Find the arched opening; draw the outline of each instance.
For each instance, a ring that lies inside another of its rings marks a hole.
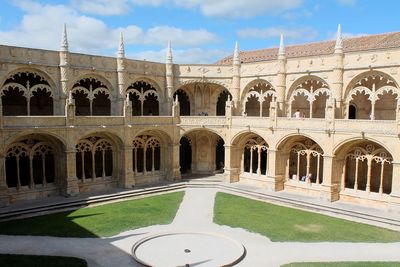
[[[26,72],[19,72],[9,77],[2,86],[1,93],[1,98],[3,109],[3,115],[9,116],[28,115],[53,115],[53,99],[52,90],[48,82],[42,77],[34,73]]]
[[[127,94],[129,94],[129,98],[132,103],[132,116],[159,116],[159,96],[156,89],[151,84],[144,81],[137,81],[129,86],[127,90]]]
[[[113,171],[114,156],[113,153],[115,149],[113,146],[111,141],[105,138],[98,136],[91,136],[80,140],[76,146],[76,174],[79,180],[83,182],[88,179],[94,180],[98,178],[104,179],[112,177]]]
[[[356,119],[357,117],[357,109],[355,105],[351,103],[349,106],[349,110],[348,119]]]
[[[190,139],[185,136],[183,136],[180,141],[180,170],[182,174],[188,173],[191,171],[192,155],[192,149]]]
[[[259,183],[266,179],[268,171],[268,152],[269,146],[267,142],[260,136],[254,133],[244,133],[239,136],[232,142],[231,151],[231,168],[236,168],[241,171],[239,176],[240,180]]]
[[[48,116],[53,115],[53,99],[51,96],[51,92],[50,92],[45,89],[40,89],[39,87],[39,89],[33,92],[32,91],[32,96],[30,100],[30,111],[31,115],[42,116]]]
[[[133,141],[133,152],[132,163],[134,174],[135,176],[146,175],[153,175],[157,173],[161,170],[161,149],[162,143],[160,139],[156,137],[152,136],[145,135],[141,135],[136,137]]]
[[[184,91],[180,89],[174,93],[174,100],[178,95],[178,99],[180,107],[180,115],[183,116],[190,116],[190,101],[188,96],[185,91]]]
[[[379,95],[378,94],[378,98],[375,103],[375,119],[378,120],[395,120],[396,118],[396,112],[397,100],[398,96],[397,94],[393,94],[389,92],[384,92],[383,94]]]
[[[2,97],[3,115],[6,116],[20,116],[27,115],[27,100],[25,96],[24,97],[24,92],[17,87],[9,87],[9,88],[2,91]]]
[[[246,94],[241,98],[244,104],[243,109],[244,113],[248,116],[265,117],[269,117],[269,113],[271,102],[275,101],[276,97],[276,93],[272,85],[265,81],[256,81],[257,83],[255,85],[248,85],[245,90]],[[254,82],[250,83],[254,84]]]
[[[76,105],[75,114],[77,116],[90,116],[91,112],[90,105],[90,101],[88,97],[88,93],[86,91],[82,90],[74,90],[76,91],[72,94],[74,99],[75,99],[75,107]]]
[[[320,78],[316,76],[312,76],[310,77],[305,77],[301,78],[294,82],[290,90],[291,92],[289,96],[289,106],[291,107],[290,112],[292,116],[296,112],[300,112],[300,117],[307,118],[324,118],[325,114],[326,104],[331,94],[330,90],[326,82]]]
[[[338,162],[342,164],[337,168],[341,170],[341,193],[351,192],[356,193],[359,191],[364,191],[368,193],[376,193],[380,195],[387,195],[391,194],[392,184],[393,167],[392,163],[393,159],[390,153],[384,148],[375,142],[360,140],[352,143],[353,144],[344,144],[337,154]]]
[[[216,171],[218,172],[222,172],[224,171],[225,161],[225,149],[224,144],[225,146],[224,140],[221,138],[219,138],[216,145],[216,154],[215,161]]]
[[[293,136],[286,139],[280,146],[280,150],[282,150],[285,155],[282,160],[286,160],[285,169],[281,171],[284,172],[289,184],[289,186],[291,181],[296,181],[295,186],[299,183],[320,184],[323,182],[323,177],[324,153],[321,147],[313,140],[307,137],[298,135],[300,136]]]
[[[157,98],[157,96],[153,94],[147,94],[145,97],[145,99],[143,105],[143,115],[146,116],[158,116],[159,114],[159,106]]]
[[[346,103],[348,106],[347,110],[350,114],[350,105],[352,104],[356,105],[357,109],[356,119],[385,120],[395,120],[398,101],[400,92],[394,80],[388,75],[381,72],[372,71],[365,73],[358,76],[351,82],[348,88],[346,99]],[[350,117],[349,113],[348,117]]]
[[[362,119],[366,120],[371,118],[371,113],[372,109],[371,102],[367,93],[365,92],[358,92],[352,96],[352,99],[348,107],[352,106],[356,106],[357,108],[356,119]]]
[[[227,102],[229,98],[232,99],[232,97],[230,93],[226,90],[223,90],[220,94],[218,98],[218,99],[216,107],[216,115],[219,116],[225,116],[225,114],[226,100]]]
[[[76,114],[78,116],[107,116],[111,115],[111,105],[110,92],[106,85],[105,85],[100,81],[95,78],[87,77],[89,78],[84,78],[75,83],[72,90],[72,95],[75,100]]]
[[[326,93],[328,92],[324,92],[320,94],[315,96],[315,100],[313,101],[312,110],[312,117],[315,118],[325,118],[325,115],[326,103],[329,97],[330,96]]]
[[[259,117],[260,115],[260,103],[257,97],[258,96],[252,95],[247,98],[246,106],[245,104],[245,109],[246,115],[250,117],[251,116]]]
[[[95,116],[105,116],[110,115],[111,109],[111,102],[109,98],[108,92],[102,91],[98,91],[98,92],[94,94],[93,105],[93,110],[92,115]]]
[[[309,118],[310,114],[310,103],[307,98],[307,96],[303,94],[299,94],[299,95],[294,96],[293,100],[291,104],[291,109],[292,107],[291,113],[293,114],[298,110],[303,118]]]
[[[36,189],[45,190],[50,194],[57,194],[57,184],[62,178],[65,167],[65,158],[61,151],[62,149],[58,141],[50,137],[34,134],[26,136],[11,144],[6,149],[5,165],[6,181],[8,187],[12,193],[14,189],[17,192]]]

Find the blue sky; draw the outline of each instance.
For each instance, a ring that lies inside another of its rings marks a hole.
[[[399,31],[398,9],[400,11],[400,2],[393,0],[374,1],[370,0],[198,0],[60,0],[56,1],[34,0],[0,0],[0,44],[57,50],[59,47],[63,22],[67,23],[69,39],[70,51],[74,52],[114,56],[118,46],[119,33],[124,32],[127,58],[164,62],[166,43],[171,40],[174,53],[174,61],[178,63],[211,63],[231,53],[237,40],[241,50],[250,50],[278,46],[280,32],[285,34],[285,44],[295,44],[330,39],[334,37],[338,22],[341,23],[345,37]]]

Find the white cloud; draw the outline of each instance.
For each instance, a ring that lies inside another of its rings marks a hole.
[[[206,16],[239,18],[248,17],[252,17],[260,15],[274,15],[286,11],[294,9],[302,5],[304,0],[234,0],[221,0],[217,1],[213,0],[71,0],[74,5],[78,7],[82,11],[89,14],[110,15],[124,14],[131,7],[136,5],[143,6],[159,6],[163,5],[176,6],[191,9],[199,9],[202,14]]]
[[[158,26],[145,30],[135,25],[131,25],[121,28],[112,28],[107,25],[101,20],[81,14],[71,7],[62,5],[39,4],[36,2],[24,0],[16,3],[27,12],[23,17],[21,23],[14,29],[7,31],[0,31],[0,43],[8,45],[14,45],[56,50],[59,48],[63,23],[66,22],[68,26],[68,36],[71,51],[89,53],[104,53],[105,49],[107,54],[112,54],[117,48],[120,31],[124,33],[126,45],[134,44],[145,45],[154,45],[164,47],[169,40],[177,47],[181,46],[185,46],[189,47],[218,42],[218,36],[203,29],[189,30],[183,30],[178,28],[167,26]]]
[[[123,14],[127,13],[130,9],[129,0],[71,0],[71,4],[79,10],[85,13],[91,14],[108,15],[116,15]]]
[[[298,7],[302,5],[303,0],[234,0],[236,1],[228,0],[221,0],[217,1],[213,0],[174,0],[175,4],[179,6],[190,8],[199,8],[203,14],[207,16],[226,17],[240,18],[247,17],[252,17],[263,14],[268,15],[273,14],[277,14],[287,10],[293,9]]]
[[[186,63],[209,64],[215,62],[220,59],[230,54],[232,52],[230,51],[215,49],[190,48],[190,49],[173,50],[173,59],[175,63],[185,64]],[[147,61],[164,62],[166,53],[165,49],[157,51],[151,50],[139,52],[140,53],[129,54],[128,57],[140,60],[146,59]]]
[[[266,28],[245,28],[238,31],[238,36],[242,38],[252,38],[265,39],[274,38],[278,39],[281,33],[283,33],[285,38],[303,40],[310,40],[314,39],[317,35],[317,31],[309,27],[303,27],[295,28],[291,29],[282,27],[270,27]]]

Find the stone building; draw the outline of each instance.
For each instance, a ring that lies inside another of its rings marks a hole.
[[[130,188],[163,180],[178,181],[184,175],[222,173],[227,181],[251,183],[272,191],[286,190],[308,195],[328,201],[343,200],[400,212],[400,104],[399,100],[400,64],[400,33],[388,33],[347,39],[342,40],[340,25],[336,40],[284,47],[282,35],[279,48],[240,52],[236,43],[233,55],[213,64],[174,64],[169,44],[165,64],[126,59],[122,34],[117,58],[69,53],[66,28],[63,32],[60,52],[0,45],[0,143],[0,204],[5,205],[22,200],[44,198],[54,195],[70,196],[90,191],[94,192],[111,187]]]

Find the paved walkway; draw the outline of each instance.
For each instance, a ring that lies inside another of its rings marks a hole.
[[[237,265],[250,267],[265,266],[279,266],[285,263],[301,261],[400,261],[400,243],[379,244],[375,243],[334,243],[328,242],[318,243],[272,242],[266,237],[240,229],[217,225],[212,222],[214,201],[217,189],[201,188],[188,188],[186,192],[182,203],[173,222],[169,225],[157,225],[125,232],[110,238],[68,238],[21,236],[0,236],[0,253],[72,256],[86,259],[90,266],[139,266],[130,255],[130,250],[135,242],[149,235],[166,232],[185,231],[197,231],[221,234],[240,242],[247,248],[247,254],[244,260]],[[208,266],[204,264],[195,266]]]

